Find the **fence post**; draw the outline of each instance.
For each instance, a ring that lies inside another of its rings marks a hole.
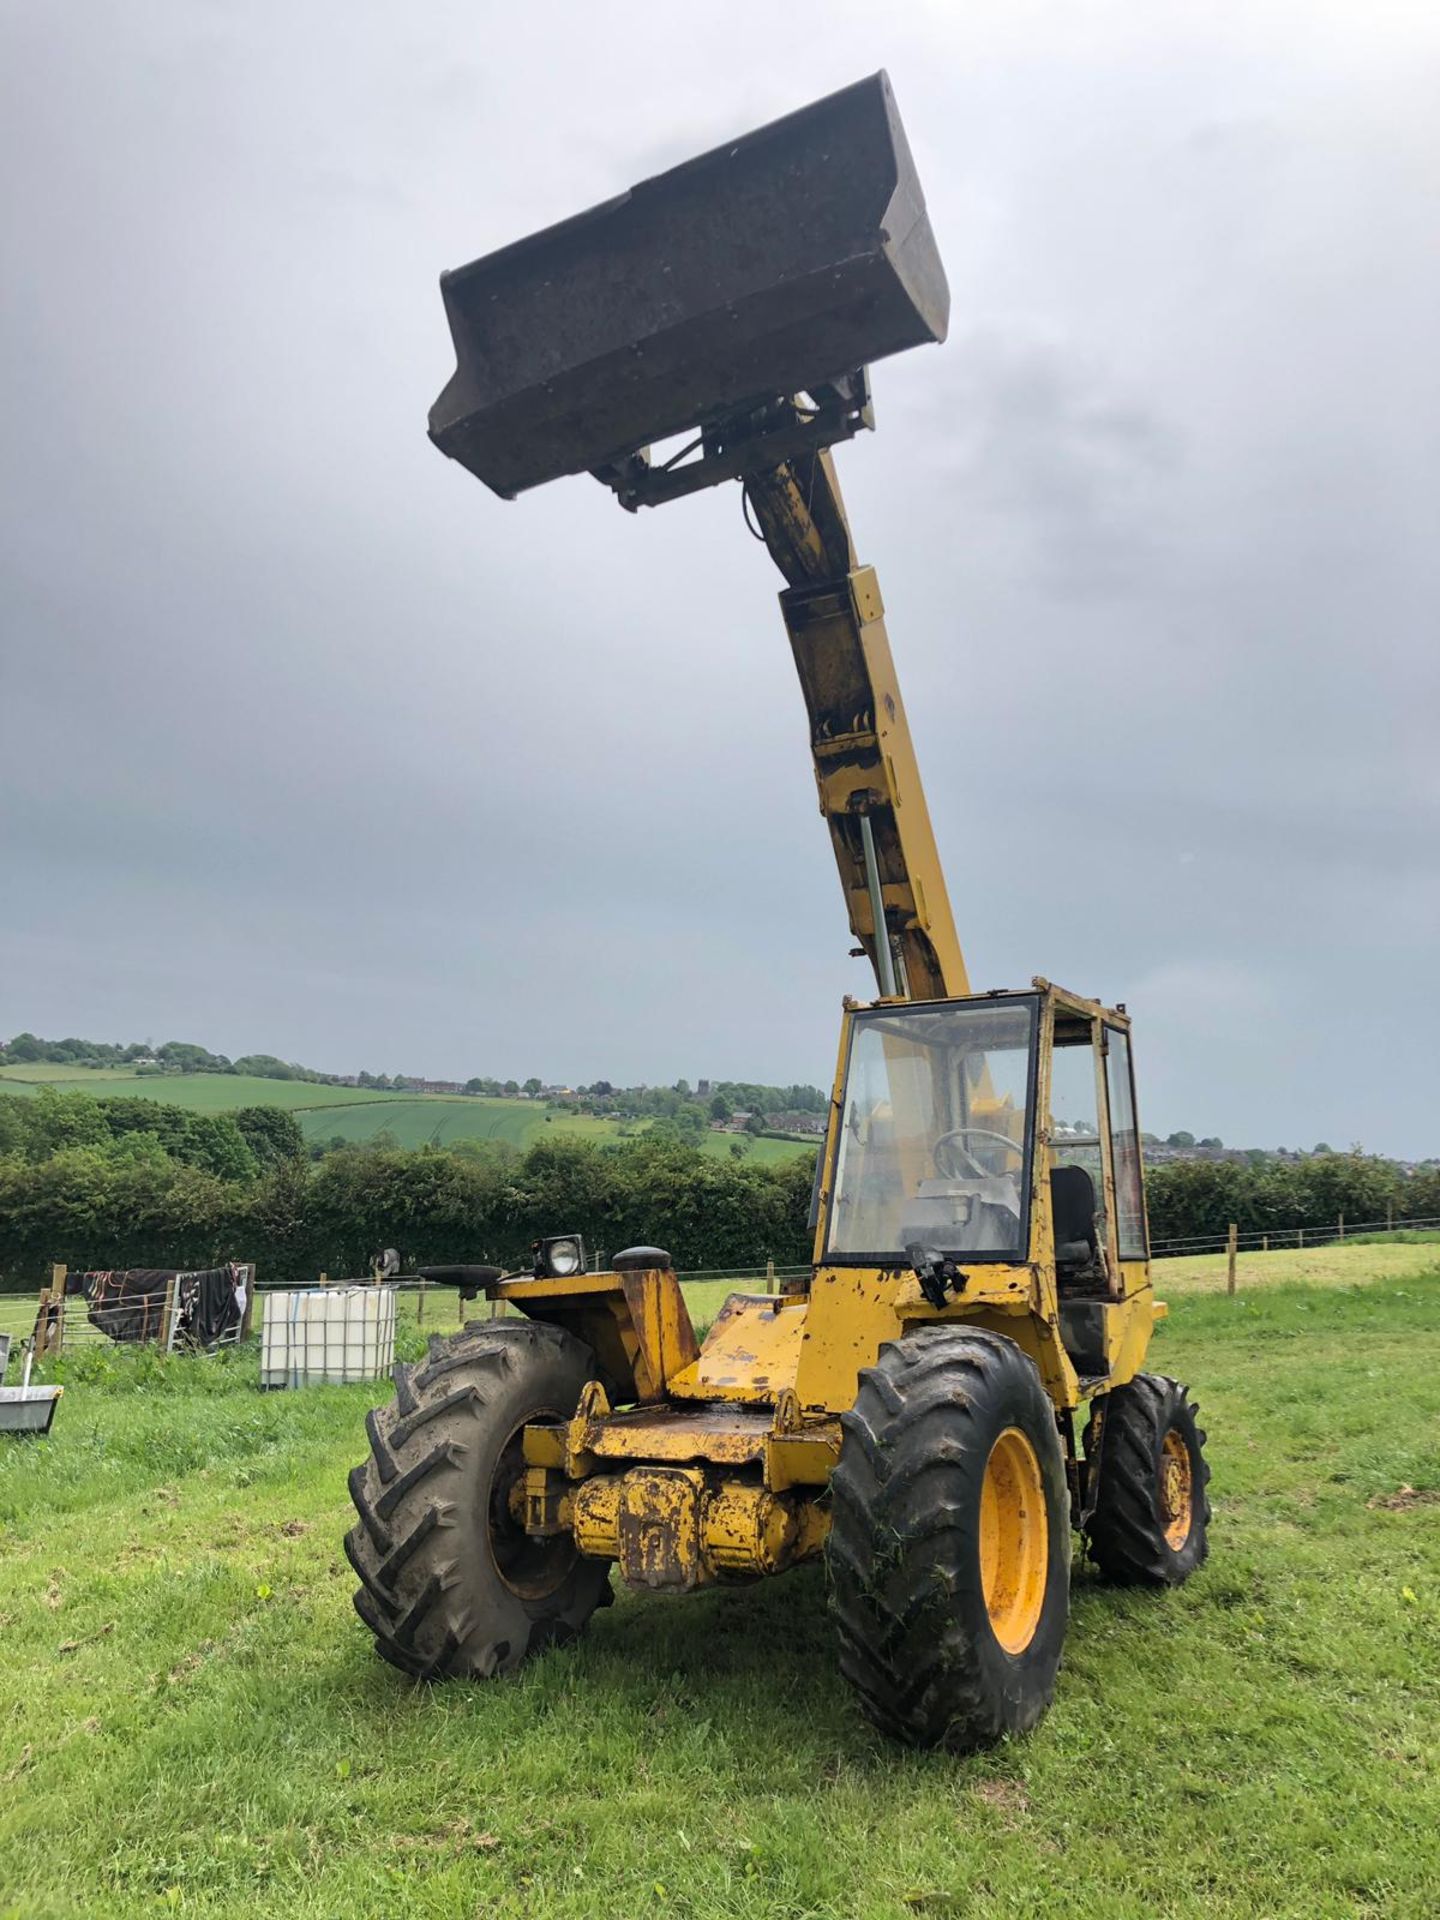
[[[1262,1235],[1262,1252],[1268,1253],[1269,1249],[1269,1238],[1268,1233]]]
[[[243,1263],[246,1269],[246,1302],[237,1338],[241,1341],[248,1339],[251,1333],[254,1313],[256,1286],[256,1262]]]
[[[1304,1228],[1302,1226],[1297,1229],[1297,1249],[1303,1249],[1304,1244]]]
[[[57,1355],[63,1353],[65,1322],[66,1285],[68,1269],[65,1264],[53,1264],[51,1272],[50,1346]]]
[[[1387,1232],[1393,1232],[1394,1226],[1394,1204],[1392,1199],[1387,1200],[1386,1219],[1386,1228]]]
[[[772,1255],[767,1258],[766,1271],[766,1291],[768,1295],[773,1295],[776,1290],[776,1276],[774,1259]]]
[[[1236,1290],[1236,1279],[1238,1236],[1238,1228],[1236,1223],[1232,1222],[1229,1227],[1227,1245],[1227,1293],[1233,1296]]]
[[[159,1332],[162,1351],[172,1351],[175,1337],[179,1290],[179,1272],[171,1272],[167,1285]]]
[[[58,1281],[48,1287],[41,1288],[37,1303],[37,1313],[32,1336],[32,1364],[39,1364],[52,1351],[59,1355],[63,1350],[64,1282],[66,1267],[54,1265],[51,1276],[58,1276]]]
[[[1338,1237],[1343,1242],[1345,1235],[1345,1217],[1342,1211],[1338,1218]]]

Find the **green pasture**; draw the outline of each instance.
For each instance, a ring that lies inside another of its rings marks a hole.
[[[132,1069],[79,1069],[72,1066],[30,1065],[0,1069],[0,1092],[26,1094],[43,1085],[60,1092],[84,1091],[98,1097],[142,1097],[211,1114],[254,1105],[269,1105],[296,1111],[371,1103],[391,1097],[368,1089],[238,1075],[214,1074],[138,1074]]]
[[[144,1097],[208,1114],[254,1105],[274,1105],[294,1112],[309,1143],[327,1143],[336,1138],[362,1144],[384,1131],[403,1148],[470,1140],[502,1140],[521,1149],[558,1134],[604,1144],[625,1137],[625,1123],[598,1115],[566,1113],[531,1100],[401,1093],[225,1074],[142,1075],[127,1067],[87,1069],[45,1063],[0,1068],[0,1093],[33,1094],[41,1085],[61,1092],[84,1091],[99,1097]],[[733,1140],[742,1141],[745,1159],[766,1165],[812,1151],[813,1143],[708,1133],[700,1141],[705,1153],[728,1158]]]
[[[817,1138],[808,1140],[741,1135],[716,1131],[707,1131],[700,1140],[701,1150],[708,1156],[721,1159],[735,1157],[752,1164],[771,1164],[787,1161],[804,1154],[813,1154],[820,1144]],[[737,1141],[742,1145],[742,1154],[732,1157],[732,1147]]]
[[[1305,1285],[1254,1262],[1234,1300],[1171,1262],[1153,1364],[1191,1381],[1210,1434],[1215,1510],[1210,1564],[1177,1593],[1117,1592],[1077,1563],[1067,1658],[1053,1714],[1031,1738],[968,1759],[897,1751],[867,1729],[834,1672],[819,1567],[755,1587],[672,1600],[623,1594],[577,1646],[549,1653],[510,1683],[416,1688],[376,1659],[350,1605],[345,1472],[364,1451],[363,1412],[385,1387],[259,1393],[253,1351],[220,1362],[104,1352],[73,1362],[54,1438],[0,1449],[0,1913],[32,1920],[98,1915],[519,1917],[669,1915],[751,1920],[910,1920],[914,1916],[1071,1916],[1429,1920],[1440,1881],[1440,1272],[1428,1249],[1355,1249]]]
[[[412,1148],[431,1143],[446,1145],[462,1140],[499,1140],[523,1149],[541,1138],[561,1135],[604,1143],[621,1137],[619,1122],[597,1116],[559,1112],[538,1101],[433,1095],[379,1097],[360,1108],[325,1107],[297,1114],[308,1142],[327,1142],[337,1138],[362,1144],[384,1131],[401,1147]]]

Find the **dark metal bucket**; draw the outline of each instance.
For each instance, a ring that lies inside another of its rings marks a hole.
[[[431,410],[429,432],[436,444],[505,498],[564,474],[596,470],[673,434],[716,421],[748,404],[814,390],[890,353],[945,338],[949,302],[946,281],[888,79],[882,72],[636,186],[630,192],[441,277],[458,369]]]

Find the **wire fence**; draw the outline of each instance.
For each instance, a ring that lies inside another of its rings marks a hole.
[[[1152,1241],[1151,1254],[1156,1260],[1227,1252],[1233,1231],[1237,1251],[1258,1252],[1307,1249],[1352,1240],[1440,1230],[1440,1216],[1396,1220],[1393,1215],[1374,1221],[1352,1221],[1341,1215],[1329,1220],[1298,1225],[1270,1225],[1242,1230],[1230,1226],[1201,1233]]]
[[[92,1283],[89,1292],[67,1288],[67,1282],[82,1278],[59,1266],[53,1268],[51,1282],[31,1295],[0,1295],[0,1334],[9,1334],[11,1365],[24,1345],[31,1343],[35,1365],[87,1344],[151,1346],[164,1351],[213,1351],[238,1344],[248,1332],[255,1287],[254,1263],[231,1263],[236,1287],[235,1304],[222,1325],[207,1333],[199,1316],[199,1283],[216,1268],[154,1273],[145,1285],[128,1286],[124,1271],[86,1273],[82,1279]]]
[[[187,1324],[185,1286],[199,1271],[165,1276],[164,1283],[100,1303],[99,1324],[84,1293],[64,1293],[65,1269],[55,1268],[51,1286],[34,1293],[0,1295],[0,1334],[10,1334],[12,1364],[24,1341],[34,1338],[36,1363],[84,1343],[149,1344],[168,1351],[193,1349],[198,1343],[210,1352],[233,1346],[253,1333],[263,1333],[267,1302],[280,1293],[289,1300],[326,1291],[376,1288],[374,1275],[333,1279],[324,1273],[308,1285],[258,1279],[254,1263],[234,1263],[244,1272],[245,1302],[242,1314],[213,1340],[196,1343]],[[1398,1239],[1410,1234],[1440,1232],[1440,1216],[1397,1219],[1391,1214],[1382,1220],[1350,1221],[1343,1216],[1305,1224],[1223,1229],[1153,1240],[1150,1255],[1158,1262],[1208,1255],[1245,1254],[1315,1249],[1351,1240]],[[382,1283],[396,1298],[395,1325],[443,1333],[477,1317],[502,1317],[515,1311],[504,1302],[463,1297],[453,1285],[400,1274]],[[788,1284],[809,1278],[811,1266],[767,1263],[681,1270],[678,1276],[693,1306],[708,1314],[720,1304],[722,1286],[749,1292],[784,1293]],[[105,1325],[105,1315],[121,1305],[129,1318],[129,1330],[118,1336]],[[322,1347],[322,1364],[328,1373],[330,1335],[326,1320],[315,1322]]]

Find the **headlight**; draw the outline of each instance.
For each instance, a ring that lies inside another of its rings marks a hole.
[[[583,1272],[585,1264],[585,1253],[583,1241],[579,1235],[565,1235],[541,1239],[535,1246],[535,1271],[537,1277],[565,1278]]]

